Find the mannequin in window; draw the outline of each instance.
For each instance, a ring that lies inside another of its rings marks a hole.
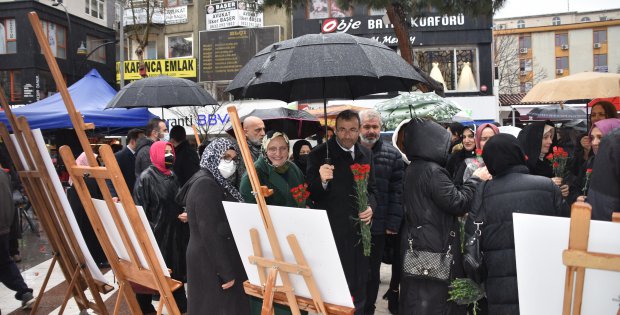
[[[477,85],[470,64],[470,62],[464,62],[458,82],[457,91],[473,91],[477,90]]]
[[[446,85],[442,74],[440,69],[439,68],[439,63],[437,62],[433,62],[432,64],[432,68],[430,72],[430,77],[432,78],[443,85],[444,91],[447,91]]]
[[[0,21],[0,54],[5,54],[6,52],[6,47],[5,28],[3,24],[3,21]]]

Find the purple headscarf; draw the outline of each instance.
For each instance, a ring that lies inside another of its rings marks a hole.
[[[607,135],[608,133],[617,128],[620,128],[620,119],[616,118],[607,118],[609,119],[604,119],[594,123],[590,130],[588,135],[591,137],[591,133],[593,128],[596,127],[600,130],[603,136]]]

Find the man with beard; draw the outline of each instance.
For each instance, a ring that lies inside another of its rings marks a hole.
[[[374,170],[371,151],[358,143],[360,126],[360,119],[357,113],[350,110],[345,110],[336,116],[336,131],[335,136],[315,148],[308,156],[307,180],[310,197],[314,202],[317,209],[326,209],[331,228],[348,285],[358,315],[364,314],[366,294],[365,292],[368,274],[368,257],[364,256],[359,224],[370,224],[376,205],[375,201]],[[365,211],[359,212],[356,197],[356,185],[351,168],[353,164],[370,165],[370,174],[367,185],[369,206]],[[329,160],[326,159],[329,151]]]
[[[166,142],[169,141],[169,137],[168,128],[164,120],[157,118],[153,118],[148,123],[145,129],[145,137],[138,138],[135,151],[135,178],[138,179],[141,173],[151,165],[150,155],[149,151],[152,144],[157,141],[161,140]],[[127,187],[132,191],[134,187]]]
[[[386,235],[396,235],[399,230],[403,214],[401,199],[403,188],[402,180],[404,171],[404,164],[400,152],[390,144],[382,140],[380,136],[381,124],[381,116],[375,109],[370,109],[360,112],[361,124],[360,143],[371,151],[375,170],[375,179],[377,190],[375,194],[377,205],[373,212],[373,223],[371,228],[372,238],[372,246],[370,260],[370,273],[366,288],[366,296],[365,315],[374,314],[376,300],[380,282],[380,268],[386,239]]]
[[[249,116],[243,119],[242,124],[252,158],[254,162],[258,159],[261,153],[262,142],[266,132],[264,123],[261,118],[254,116]],[[242,158],[240,157],[240,162],[236,174],[235,173],[236,178],[232,180],[238,189],[241,179],[246,172],[246,168]]]

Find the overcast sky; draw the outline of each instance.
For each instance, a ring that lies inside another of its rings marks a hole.
[[[496,13],[494,17],[500,18],[546,14],[567,12],[570,6],[570,11],[592,11],[608,9],[616,9],[620,8],[620,1],[616,0],[507,0],[503,8]]]

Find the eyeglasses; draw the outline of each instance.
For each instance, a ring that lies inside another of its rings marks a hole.
[[[280,147],[269,147],[267,150],[268,153],[277,153],[278,151],[281,152],[288,152],[288,147],[284,146]]]

